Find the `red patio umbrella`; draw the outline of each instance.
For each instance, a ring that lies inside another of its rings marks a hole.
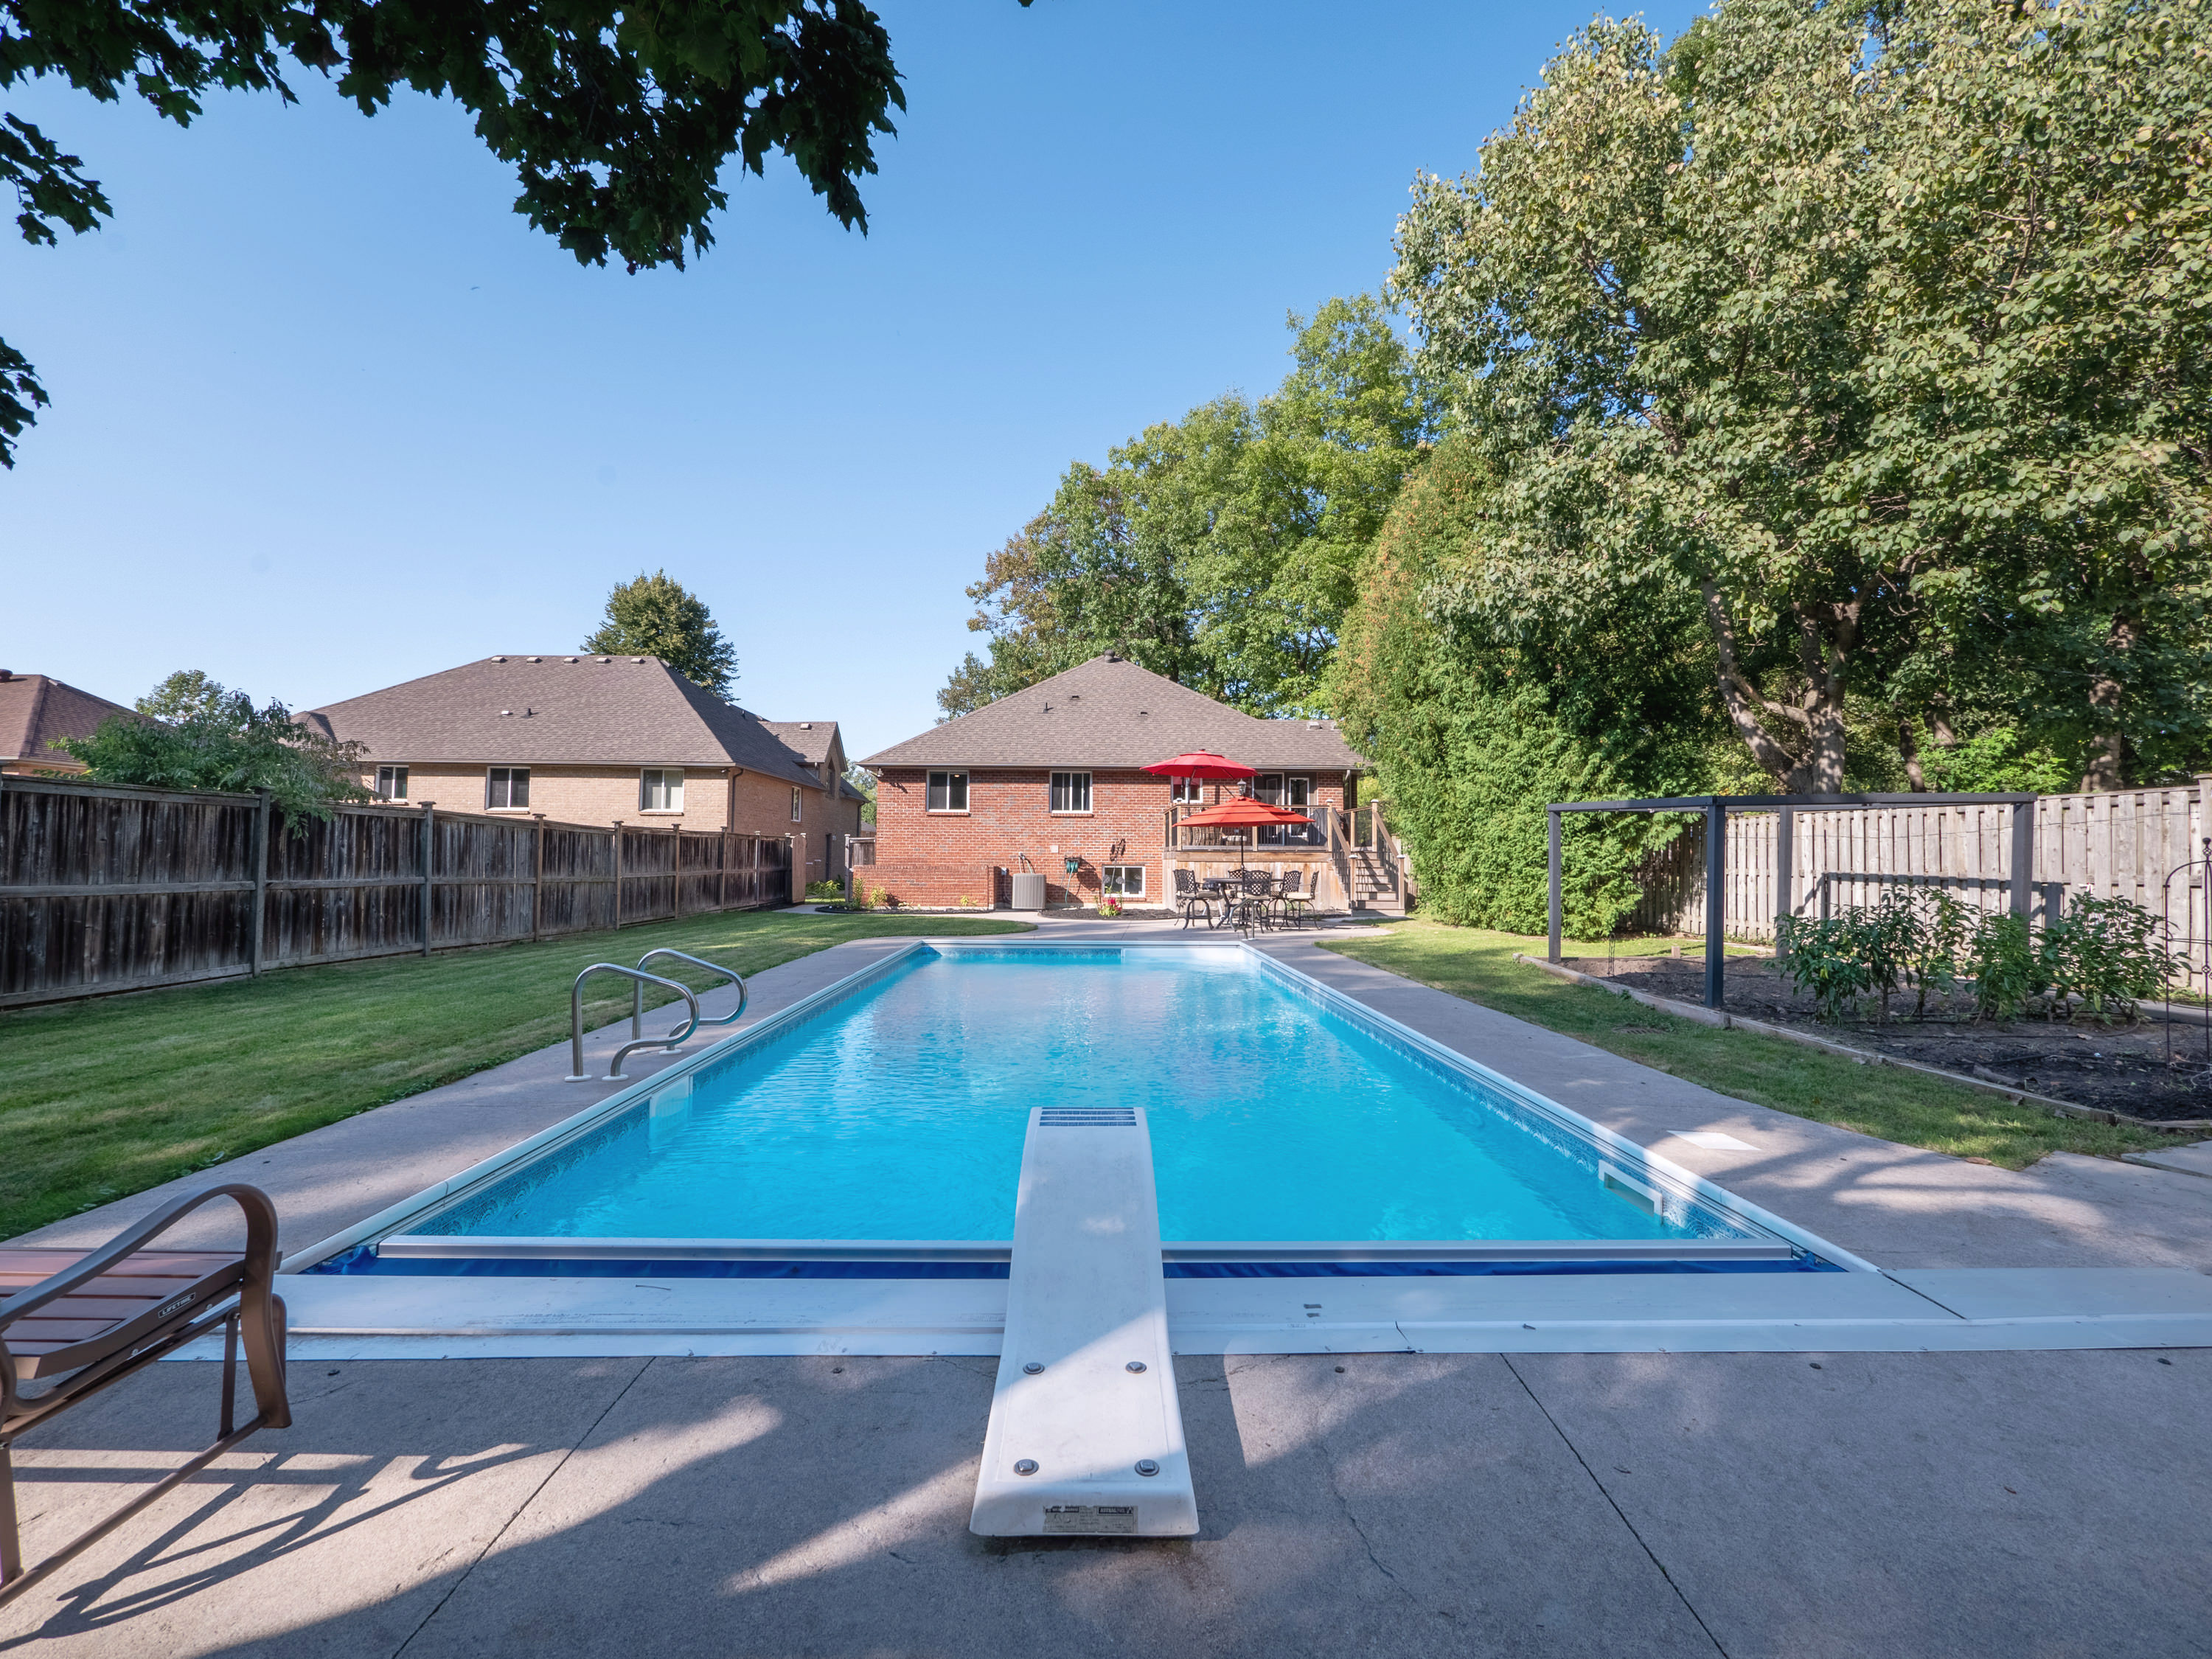
[[[1144,766],[1141,769],[1150,774],[1212,781],[1246,780],[1257,776],[1257,769],[1208,751],[1189,751],[1164,761]]]
[[[1310,821],[1305,813],[1249,797],[1238,797],[1194,812],[1180,820],[1180,826],[1248,828],[1272,825],[1307,825]],[[1240,844],[1240,873],[1244,868],[1243,847]]]

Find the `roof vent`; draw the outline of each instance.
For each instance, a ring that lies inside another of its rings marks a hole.
[[[811,730],[813,726],[813,722],[810,721],[803,721],[799,723],[800,729]]]
[[[514,712],[510,709],[503,709],[500,711],[502,717],[511,717]]]
[[[629,659],[635,664],[641,664],[647,659],[641,656],[633,656]]]
[[[1103,659],[1109,663],[1115,663],[1123,660],[1119,653],[1113,651],[1108,651],[1103,653]]]
[[[610,657],[601,656],[596,659],[597,662],[602,665],[609,664],[612,660]]]
[[[495,655],[489,659],[495,663],[503,663],[508,659],[504,655]]]
[[[542,658],[538,656],[531,656],[526,659],[527,662],[535,663],[542,662]]]
[[[572,664],[575,663],[580,659],[574,656],[569,656],[563,659],[565,662]]]

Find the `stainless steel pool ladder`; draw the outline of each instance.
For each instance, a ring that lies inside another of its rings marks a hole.
[[[593,974],[607,972],[634,981],[633,1041],[617,1049],[605,1080],[623,1079],[622,1062],[637,1048],[659,1046],[672,1050],[694,1032],[702,1020],[696,994],[679,981],[611,963],[597,963],[586,967],[577,976],[572,987],[572,1071],[566,1081],[592,1080],[585,1067],[581,990],[585,980]],[[674,991],[684,1000],[690,1012],[687,1021],[663,1038],[642,1038],[642,989],[648,983]]]
[[[635,965],[641,971],[656,957],[671,957],[724,976],[738,986],[739,995],[736,1008],[729,1015],[700,1019],[697,1024],[708,1026],[732,1025],[744,1012],[750,993],[744,978],[732,969],[669,947],[662,947],[649,951]],[[642,984],[636,986],[634,997],[633,1036],[640,1035],[642,1011]]]

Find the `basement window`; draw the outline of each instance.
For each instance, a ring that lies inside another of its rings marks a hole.
[[[1102,896],[1129,898],[1143,898],[1146,888],[1146,866],[1139,865],[1109,865],[1102,866]]]

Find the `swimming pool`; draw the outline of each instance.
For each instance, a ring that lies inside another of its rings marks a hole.
[[[1646,1255],[1777,1242],[1777,1233],[1719,1192],[1650,1168],[1636,1148],[1243,945],[1066,946],[921,943],[755,1033],[741,1035],[406,1221],[411,1239],[449,1241],[452,1254],[522,1238],[558,1255],[560,1240],[1000,1241],[1010,1237],[1027,1114],[1032,1106],[1143,1106],[1149,1116],[1164,1241],[1617,1243]]]

